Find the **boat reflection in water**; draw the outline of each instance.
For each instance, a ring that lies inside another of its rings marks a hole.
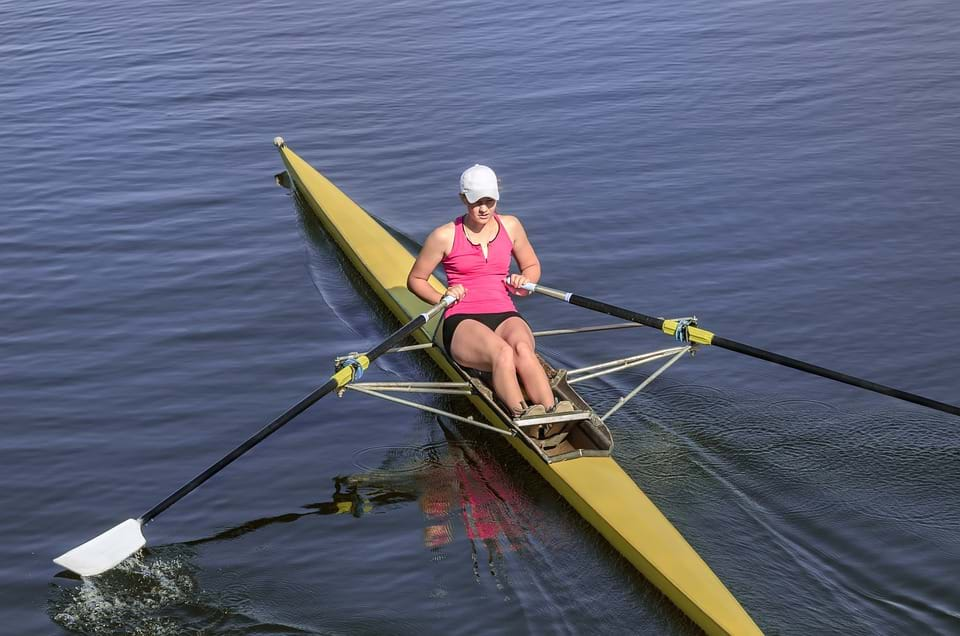
[[[454,519],[459,517],[462,522],[463,532],[471,547],[474,575],[479,578],[481,561],[479,545],[483,546],[491,575],[496,576],[496,564],[503,548],[513,551],[520,549],[526,531],[516,518],[516,511],[524,509],[522,498],[497,463],[488,458],[479,457],[468,442],[454,442],[445,447],[447,454],[445,461],[423,475],[425,479],[419,499],[421,510],[429,522],[424,531],[424,543],[427,548],[437,551],[455,541]]]
[[[435,559],[446,558],[443,549],[455,543],[461,535],[469,542],[475,576],[479,577],[482,562],[496,576],[495,566],[504,549],[514,552],[521,548],[527,532],[517,516],[526,508],[522,497],[499,465],[468,440],[449,439],[445,442],[433,443],[417,448],[405,447],[375,449],[380,456],[379,467],[361,473],[334,477],[334,491],[329,500],[305,505],[305,511],[259,518],[208,537],[188,542],[190,546],[235,539],[274,524],[290,523],[313,515],[349,515],[360,518],[376,510],[383,512],[398,506],[416,502],[425,519],[423,534],[424,547],[435,552]]]
[[[518,505],[518,497],[496,463],[484,454],[480,459],[468,441],[436,442],[417,447],[378,448],[377,469],[333,478],[333,494],[326,500],[306,505],[300,511],[258,518],[209,536],[190,541],[146,548],[104,576],[83,579],[68,570],[57,575],[66,582],[53,588],[49,602],[51,621],[77,633],[180,633],[194,629],[199,624],[219,625],[227,615],[246,620],[235,606],[235,581],[222,581],[215,570],[204,572],[200,564],[204,545],[212,556],[224,549],[238,559],[231,567],[242,570],[244,548],[228,547],[228,542],[246,538],[277,524],[290,524],[311,516],[350,515],[360,523],[374,522],[373,513],[389,514],[412,510],[408,507],[417,504],[424,517],[424,545],[434,562],[444,561],[444,569],[457,568],[459,554],[444,553],[444,549],[463,550],[463,536],[469,541],[474,579],[480,580],[482,562],[497,581],[498,589],[509,587],[496,566],[503,546],[516,551],[523,533],[509,509]],[[309,524],[304,528],[273,529],[273,533],[289,537],[293,546],[301,545],[303,536],[313,532]],[[276,546],[278,560],[290,557],[283,545]],[[412,526],[406,522],[407,532],[417,532],[415,512]],[[320,549],[315,559],[323,560],[326,554]],[[290,581],[298,578],[291,572]]]

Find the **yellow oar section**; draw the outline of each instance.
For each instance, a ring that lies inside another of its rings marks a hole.
[[[713,344],[714,333],[691,325],[683,327],[688,341],[706,345]],[[672,336],[676,335],[681,324],[681,321],[674,319],[664,319],[661,329],[665,333]]]
[[[369,366],[370,362],[369,358],[365,355],[359,355],[348,359],[350,363],[344,366],[331,377],[332,381],[336,382],[336,389],[341,389],[355,379],[360,377]]]

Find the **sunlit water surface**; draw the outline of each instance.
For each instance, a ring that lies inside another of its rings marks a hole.
[[[456,176],[474,161],[492,164],[503,179],[502,211],[520,215],[544,266],[544,282],[658,315],[698,315],[703,326],[728,337],[949,402],[960,402],[955,336],[959,332],[960,4],[924,1],[847,3],[789,1],[507,4],[329,3],[0,3],[0,169],[5,213],[0,216],[0,388],[4,513],[0,519],[0,616],[10,633],[153,634],[696,633],[696,628],[599,537],[501,439],[358,396],[325,400],[147,527],[150,548],[103,577],[81,581],[54,567],[51,557],[148,508],[323,381],[336,355],[369,347],[396,326],[338,257],[316,222],[272,183],[281,164],[269,140],[278,134],[376,216],[415,243],[458,212]],[[702,555],[766,632],[778,634],[960,633],[960,445],[955,418],[717,350],[704,350],[673,368],[611,420],[618,460]],[[582,365],[671,344],[660,334],[639,330],[542,341],[543,350],[559,364]],[[520,307],[537,328],[603,323],[601,317],[535,297]],[[602,410],[646,377],[642,370],[593,382],[583,393]],[[371,377],[435,378],[425,357],[387,358]]]

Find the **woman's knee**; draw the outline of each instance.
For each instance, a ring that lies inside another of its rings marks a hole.
[[[536,361],[536,357],[533,346],[529,343],[525,341],[521,341],[514,344],[512,348],[516,361],[518,365],[528,364],[532,362]]]
[[[492,363],[494,367],[502,368],[515,367],[516,363],[514,349],[508,344],[504,342],[497,347],[493,353],[493,358]]]

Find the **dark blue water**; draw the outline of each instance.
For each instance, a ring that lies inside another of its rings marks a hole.
[[[368,347],[396,326],[378,310],[312,220],[272,182],[281,165],[269,141],[278,134],[390,227],[415,241],[459,212],[455,178],[474,161],[491,164],[503,179],[501,211],[520,215],[543,264],[544,282],[657,315],[698,315],[703,327],[731,338],[953,403],[960,402],[956,334],[960,333],[960,179],[960,4],[911,0],[899,2],[490,3],[163,3],[0,2],[0,308],[3,515],[0,519],[0,616],[8,633],[695,633],[695,628],[607,545],[501,441],[358,396],[325,400],[147,527],[150,550],[106,576],[81,582],[60,572],[49,559],[130,516],[137,516],[327,378],[335,355]],[[783,634],[960,633],[960,445],[955,418],[714,349],[676,366],[612,420],[617,458],[710,564],[765,631]],[[576,366],[671,344],[662,335],[637,331],[542,342],[558,362]],[[603,323],[605,319],[537,297],[521,307],[537,328]],[[584,389],[601,409],[645,377],[641,370]],[[423,357],[387,359],[375,377],[433,378]]]

